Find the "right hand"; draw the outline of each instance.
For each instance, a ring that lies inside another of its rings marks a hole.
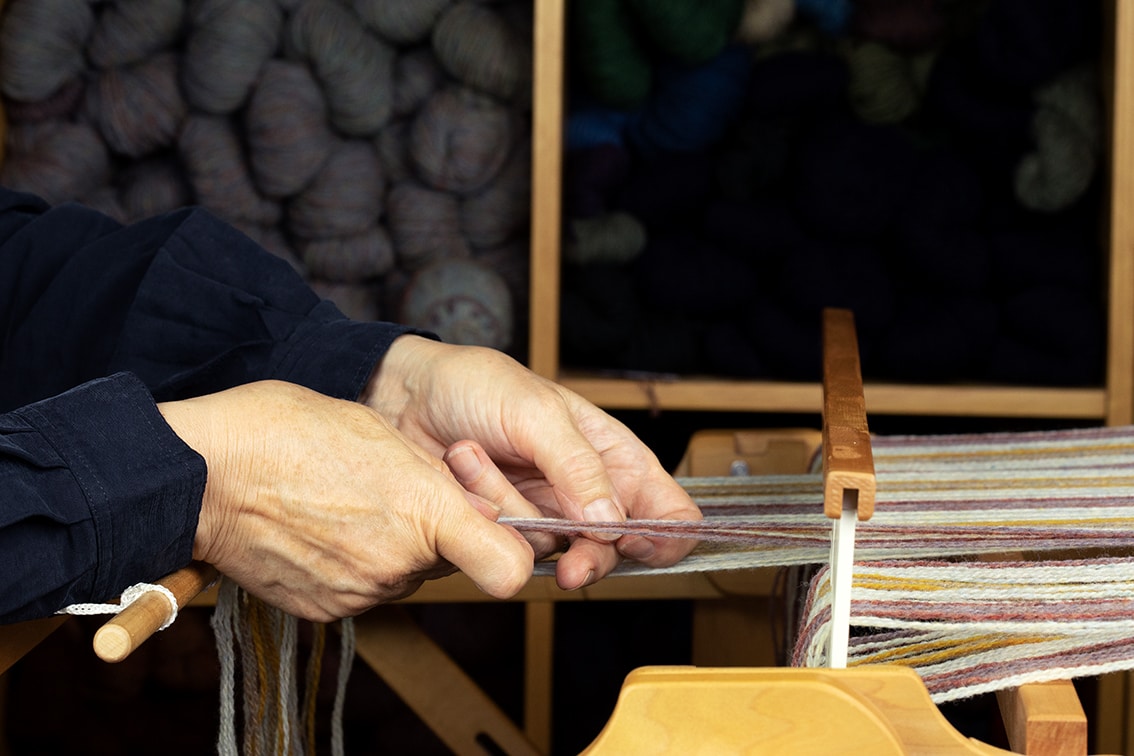
[[[534,552],[518,531],[495,523],[499,509],[456,483],[445,464],[403,436],[377,412],[357,403],[334,399],[292,384],[268,380],[201,397],[158,405],[173,431],[207,460],[208,476],[192,557],[209,563],[257,597],[296,616],[315,621],[331,621],[410,594],[425,581],[460,569],[487,594],[506,599],[520,590],[532,574]]]

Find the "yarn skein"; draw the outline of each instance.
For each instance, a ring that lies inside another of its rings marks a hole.
[[[328,122],[326,104],[317,83],[304,64],[275,59],[264,65],[260,80],[252,93],[244,116],[251,169],[257,185],[268,197],[283,197],[297,193],[311,181],[326,161],[337,140]]]
[[[413,120],[409,137],[409,147],[419,178],[435,188],[465,195],[485,186],[501,169],[516,138],[517,125],[513,113],[494,99],[463,86],[450,86],[435,93]]]
[[[737,25],[736,36],[737,41],[751,45],[768,42],[777,38],[790,26],[795,16],[795,0],[746,0]]]
[[[84,97],[86,86],[85,79],[81,76],[76,76],[63,84],[53,93],[43,100],[29,102],[7,99],[4,104],[4,114],[9,121],[15,122],[54,119],[67,119],[75,113]]]
[[[360,233],[376,222],[382,213],[385,182],[375,149],[369,141],[360,139],[343,140],[334,148],[322,167],[304,191],[289,201],[287,213],[288,227],[295,234],[306,239],[319,239]]]
[[[307,61],[324,91],[332,124],[347,136],[374,136],[392,116],[395,49],[391,45],[368,31],[352,11],[336,2],[321,0],[308,0],[299,5],[290,16],[285,41],[289,53]]]
[[[85,0],[10,0],[4,10],[4,22],[0,34],[0,91],[11,99],[27,102],[44,100],[85,68],[84,46],[94,24],[92,5]]]
[[[391,269],[395,262],[394,249],[387,230],[383,226],[375,225],[359,233],[324,239],[301,241],[300,250],[303,261],[310,275],[333,283],[361,283],[380,277]]]
[[[642,104],[652,88],[653,66],[649,51],[635,26],[630,9],[620,0],[577,0],[568,6],[573,55],[571,59],[591,95],[603,104],[618,108],[633,108]]]
[[[98,68],[108,68],[136,63],[173,46],[182,31],[186,7],[184,0],[119,0],[113,3],[107,4],[100,10],[86,50],[91,62]]]
[[[566,262],[576,264],[603,263],[627,263],[638,257],[646,247],[647,233],[643,224],[631,214],[619,211],[615,211],[601,215],[569,220],[569,233],[564,243],[563,256]]]
[[[182,80],[187,100],[197,109],[213,115],[232,113],[243,105],[263,66],[278,47],[284,15],[275,0],[199,0],[191,6],[189,29],[184,55]]]
[[[511,344],[513,323],[511,295],[505,282],[492,268],[472,259],[449,259],[437,262],[417,272],[405,291],[400,320],[408,325],[434,332],[447,343],[484,346],[504,350]]]
[[[848,96],[856,114],[864,121],[871,123],[897,123],[905,120],[915,113],[921,104],[932,59],[929,55],[915,57],[901,55],[885,45],[874,42],[865,42],[850,47],[846,55],[850,77]]]
[[[655,48],[671,58],[690,64],[703,63],[717,56],[733,38],[744,10],[744,0],[703,0],[693,3],[682,0],[624,0],[632,10],[635,20]]]
[[[467,242],[460,232],[460,200],[453,194],[429,188],[409,179],[393,186],[386,199],[388,225],[401,265],[408,270],[418,270],[440,259],[468,257],[472,254]]]
[[[360,19],[383,38],[397,45],[408,45],[428,40],[440,16],[453,0],[352,0],[351,6]]]
[[[116,67],[103,71],[87,89],[85,110],[113,152],[132,158],[139,158],[173,145],[188,109],[177,83],[178,75],[177,56],[169,51],[129,66]]]
[[[192,113],[185,120],[178,139],[178,151],[190,182],[194,189],[196,200],[228,221],[242,220],[262,225],[274,224],[280,222],[281,212],[279,205],[261,196],[252,181],[236,128],[229,117]]]
[[[10,127],[8,135],[9,152],[0,167],[0,181],[9,188],[33,193],[54,204],[87,196],[109,181],[111,170],[110,156],[105,144],[91,125],[82,122],[43,121]]]
[[[460,230],[472,247],[481,249],[495,247],[509,241],[521,231],[527,224],[531,198],[531,148],[529,139],[514,148],[502,168],[489,184],[476,193],[463,198],[460,205]]]
[[[1089,67],[1081,66],[1064,73],[1037,91],[1035,98],[1038,106],[1032,120],[1032,130],[1037,149],[1022,158],[1016,169],[1015,184],[1016,195],[1023,206],[1033,210],[1052,212],[1066,208],[1084,194],[1095,176],[1101,151],[1102,131],[1102,110],[1096,76]]]
[[[439,62],[454,78],[472,88],[506,101],[528,96],[531,85],[531,46],[519,38],[506,19],[491,6],[469,0],[461,0],[446,10],[439,20],[432,34],[433,49]]]

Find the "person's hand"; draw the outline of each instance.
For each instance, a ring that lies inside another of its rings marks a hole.
[[[402,336],[393,343],[359,399],[390,419],[399,430],[430,453],[443,457],[457,479],[470,491],[492,501],[508,516],[551,516],[591,522],[636,519],[700,519],[702,513],[654,455],[627,427],[574,393],[533,373],[503,353],[485,348],[449,345],[416,336]],[[596,536],[575,539],[556,565],[557,583],[564,589],[580,588],[608,574],[623,555],[657,567],[673,564],[693,549],[692,541],[625,536],[613,542]],[[557,542],[547,535],[529,537],[539,557],[556,550]]]
[[[440,460],[409,441],[378,413],[357,403],[333,399],[291,384],[268,380],[197,398],[158,405],[173,430],[207,460],[208,479],[194,546],[194,558],[212,564],[251,593],[296,616],[320,622],[357,614],[376,604],[412,593],[423,581],[460,569],[488,594],[503,599],[515,594],[531,576],[534,556],[531,546],[513,529],[495,523],[497,508],[459,485]]]

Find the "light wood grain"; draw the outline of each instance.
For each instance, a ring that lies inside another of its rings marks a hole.
[[[97,656],[107,662],[119,662],[125,659],[147,639],[169,620],[172,610],[166,595],[156,591],[150,591],[141,596],[106,623],[95,634],[92,644]],[[196,597],[217,578],[217,570],[210,565],[194,562],[157,582],[168,589],[176,599],[180,610]]]
[[[830,308],[823,312],[823,414],[822,443],[824,490],[824,512],[828,518],[840,518],[845,503],[852,502],[857,506],[858,520],[867,521],[873,514],[876,487],[874,467],[853,314],[847,310]]]
[[[1087,756],[1087,719],[1072,681],[1053,681],[1024,685],[1012,691],[1012,695],[998,696],[1002,720],[1013,750],[1027,754],[1043,754],[1047,756]]]
[[[355,626],[357,654],[393,689],[455,754],[507,753],[511,756],[537,756],[539,751],[481,689],[415,624],[401,606],[382,606],[356,619]],[[486,741],[495,744],[495,749],[483,745]]]
[[[650,409],[660,411],[701,411],[779,413],[820,413],[822,404],[822,386],[820,382],[748,381],[700,377],[675,378],[662,376],[625,379],[580,371],[566,371],[559,374],[558,382],[606,409]],[[971,417],[1106,420],[1107,392],[1104,388],[1053,388],[1021,386],[954,385],[950,386],[865,382],[864,393],[872,415],[892,415],[938,417],[966,416]]]
[[[655,667],[635,670],[627,679],[610,720],[583,756],[683,756],[696,753],[758,754],[762,756],[797,756],[801,754],[858,754],[874,756],[1005,754],[1010,753],[963,736],[952,727],[933,704],[916,673],[903,667],[878,667],[841,670]]]
[[[528,365],[535,373],[554,379],[559,371],[559,332],[561,208],[565,46],[565,0],[538,0],[534,5],[534,23],[532,173],[529,288],[530,296],[529,346]]]

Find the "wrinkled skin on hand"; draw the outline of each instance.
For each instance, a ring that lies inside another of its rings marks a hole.
[[[409,439],[430,454],[443,457],[455,476],[469,492],[480,495],[509,516],[549,516],[596,522],[632,518],[701,519],[697,506],[659,463],[654,454],[621,423],[571,391],[537,375],[504,354],[484,348],[449,345],[416,336],[403,336],[395,341],[359,399],[391,421]],[[557,583],[566,590],[585,586],[608,574],[624,556],[652,566],[667,566],[683,558],[695,545],[691,541],[625,536],[612,541],[596,537],[575,538],[556,564]],[[538,557],[557,549],[555,540],[545,535],[530,537]]]
[[[531,576],[534,555],[531,546],[515,530],[495,523],[499,508],[458,484],[437,454],[408,439],[377,411],[358,403],[333,399],[289,383],[265,381],[202,397],[158,405],[173,430],[207,460],[208,478],[194,546],[194,558],[210,563],[254,595],[294,615],[316,621],[330,621],[412,593],[424,581],[461,569],[486,593],[503,599],[515,594]]]

